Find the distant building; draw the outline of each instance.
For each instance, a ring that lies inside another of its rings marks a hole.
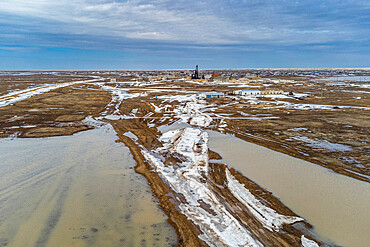
[[[261,91],[259,90],[253,89],[251,90],[239,90],[234,94],[238,94],[242,96],[254,96],[261,95]]]
[[[196,65],[196,70],[195,68],[193,75],[192,73],[191,79],[204,79],[204,76],[201,78],[198,67],[198,65]]]
[[[220,92],[207,92],[205,93],[204,94],[204,98],[209,99],[219,98],[223,98],[225,96],[224,93]]]
[[[284,94],[284,91],[275,89],[265,90],[249,89],[251,90],[242,90],[234,91],[234,94],[237,94],[243,96],[256,96],[273,95],[280,95]]]
[[[268,90],[262,90],[261,93],[263,95],[279,95],[284,94],[284,91],[282,90],[274,89],[270,89]]]

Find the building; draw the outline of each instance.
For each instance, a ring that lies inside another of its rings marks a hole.
[[[220,92],[208,92],[204,93],[204,98],[208,99],[223,98],[224,98],[225,94],[224,96],[224,93]]]
[[[196,65],[196,70],[195,68],[193,75],[192,73],[191,79],[201,79],[199,75],[199,72],[198,65]]]
[[[242,96],[256,96],[261,95],[261,91],[259,90],[253,89],[251,90],[239,90],[234,94],[238,94]]]
[[[263,95],[280,95],[284,94],[284,91],[282,90],[274,89],[270,89],[268,90],[262,90],[261,93]]]
[[[263,90],[252,89],[248,90],[242,90],[234,91],[234,94],[244,96],[256,96],[273,95],[280,95],[284,94],[284,91],[275,89]]]

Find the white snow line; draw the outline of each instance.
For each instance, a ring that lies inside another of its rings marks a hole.
[[[37,95],[42,94],[51,90],[52,90],[64,87],[69,86],[80,83],[85,83],[90,82],[97,81],[97,79],[94,79],[90,80],[78,81],[62,83],[49,85],[35,88],[31,88],[19,91],[9,93],[9,94],[0,97],[0,107],[3,107],[16,102],[21,101],[34,96]]]
[[[248,189],[246,189],[244,185],[240,183],[235,178],[227,168],[226,171],[227,184],[230,191],[237,199],[247,207],[250,211],[265,227],[271,231],[279,231],[280,227],[284,224],[291,224],[298,221],[302,221],[303,219],[298,217],[281,215],[271,208],[264,205],[257,199],[255,197]]]

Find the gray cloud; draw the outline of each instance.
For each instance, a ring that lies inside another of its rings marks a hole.
[[[18,35],[31,36],[35,39],[46,39],[41,41],[48,45],[63,43],[75,43],[74,45],[84,43],[78,39],[84,37],[86,46],[93,46],[94,42],[108,41],[115,45],[121,42],[130,47],[136,42],[147,45],[148,42],[157,45],[161,42],[165,44],[170,43],[177,46],[218,47],[225,45],[288,45],[323,44],[337,42],[367,42],[369,38],[369,15],[370,9],[368,1],[289,1],[285,0],[279,1],[236,0],[222,1],[211,0],[205,1],[186,1],[154,0],[142,1],[76,0],[72,1],[64,0],[55,1],[41,0],[28,1],[24,0],[2,0],[0,4],[0,16],[6,16],[12,18],[1,18],[0,22],[4,31],[3,35]],[[76,40],[71,39],[63,40],[63,36],[75,35]],[[61,40],[54,40],[59,36]],[[11,38],[5,39],[10,42]]]

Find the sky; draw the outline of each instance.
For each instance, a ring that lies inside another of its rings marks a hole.
[[[306,68],[347,67],[370,67],[370,0],[309,0],[303,1],[281,0],[130,0],[0,0],[0,70],[76,70],[189,69],[198,64],[200,68]]]

